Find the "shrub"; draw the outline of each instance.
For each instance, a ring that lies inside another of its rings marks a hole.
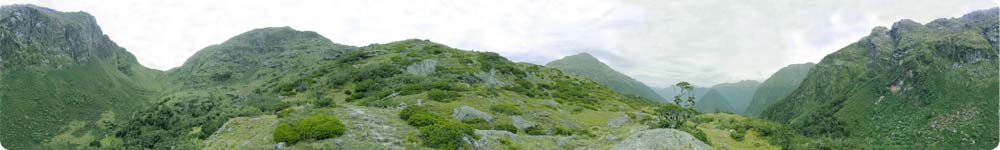
[[[422,106],[409,106],[400,111],[401,112],[397,115],[403,120],[408,120],[412,115],[420,113],[430,113],[430,111],[429,110]]]
[[[746,130],[736,130],[735,132],[731,132],[730,135],[730,137],[737,141],[743,141],[745,137],[746,133]]]
[[[284,118],[291,114],[292,113],[297,112],[295,111],[298,111],[293,108],[287,108],[283,110],[282,110],[277,113],[277,118]]]
[[[346,128],[336,117],[328,115],[315,115],[302,120],[298,123],[293,125],[283,122],[278,124],[274,130],[273,135],[272,135],[275,142],[286,142],[290,144],[293,144],[300,141],[308,139],[323,139],[336,137],[341,135],[345,132]]]
[[[334,100],[329,98],[322,98],[318,100],[317,105],[319,107],[324,107],[333,106],[334,104]]]
[[[295,125],[297,131],[299,131],[301,135],[305,135],[305,137],[315,139],[323,139],[335,137],[342,135],[345,131],[345,127],[336,117],[328,115],[317,115],[305,119]]]
[[[557,135],[562,135],[566,136],[571,135],[575,132],[574,129],[561,127],[555,127],[554,130],[554,134]]]
[[[515,115],[522,115],[523,113],[523,112],[519,110],[516,106],[512,105],[495,105],[491,107],[491,110],[498,113],[514,116]]]
[[[447,150],[468,148],[463,144],[462,140],[463,136],[470,136],[475,139],[474,129],[468,125],[459,122],[451,121],[445,121],[440,123],[420,128],[421,136],[423,140],[425,146],[440,149],[447,149]]]
[[[408,106],[402,110],[399,114],[400,119],[404,120],[408,124],[412,126],[418,127],[422,127],[435,124],[445,119],[434,114],[424,107],[420,106]]]
[[[471,119],[467,119],[461,120],[461,122],[469,125],[475,129],[481,129],[486,130],[491,129],[493,128],[491,124],[487,120],[480,118],[473,118]]]
[[[703,131],[694,127],[688,126],[686,126],[681,128],[682,131],[690,133],[693,136],[697,139],[700,140],[709,145],[712,145],[707,136]]]
[[[524,129],[527,134],[532,135],[546,135],[545,129],[541,127],[536,125],[536,126],[529,127]]]
[[[405,120],[409,125],[417,127],[422,127],[430,125],[435,124],[443,120],[444,119],[439,117],[433,114],[425,113],[419,113],[413,115],[406,120]]]
[[[405,84],[407,85],[403,85],[400,89],[400,94],[403,95],[411,95],[420,93],[424,91],[427,87],[424,86],[420,84]]]
[[[287,123],[282,122],[277,125],[273,132],[273,140],[276,142],[285,142],[291,144],[301,140],[301,137],[300,137],[298,132],[294,130],[292,126]]]
[[[500,124],[496,126],[495,125],[495,130],[503,130],[508,131],[512,133],[518,133],[518,128],[517,128],[512,124]]]
[[[435,89],[428,92],[428,98],[435,101],[444,102],[449,102],[455,100],[456,98],[461,96],[461,94],[456,92],[451,91],[447,91]]]

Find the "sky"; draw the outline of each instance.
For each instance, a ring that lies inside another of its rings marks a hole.
[[[94,16],[104,32],[115,42],[134,54],[143,66],[161,70],[177,67],[198,50],[255,28],[285,26],[300,30],[314,31],[337,43],[358,46],[415,38],[426,39],[460,49],[496,52],[514,61],[541,64],[569,55],[584,52],[590,53],[613,68],[653,87],[664,87],[680,81],[688,81],[700,87],[743,80],[764,80],[779,69],[790,64],[820,61],[824,56],[860,39],[877,26],[888,26],[903,18],[925,23],[938,18],[959,17],[965,13],[997,6],[996,1],[978,0],[677,0],[636,0],[616,1],[594,0],[506,0],[502,1],[458,0],[269,0],[2,0],[0,5],[27,3],[69,12],[84,11]]]

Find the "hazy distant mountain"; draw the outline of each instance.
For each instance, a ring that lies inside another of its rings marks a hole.
[[[988,149],[996,147],[998,142],[998,91],[1000,84],[998,76],[998,45],[1000,22],[997,8],[969,13],[959,18],[937,19],[926,24],[922,24],[909,20],[902,20],[894,23],[891,28],[875,27],[869,35],[827,56],[813,67],[799,87],[789,95],[764,111],[763,116],[774,121],[789,124],[808,136],[819,137],[845,137],[869,146],[893,149]]]
[[[668,86],[670,87],[659,88],[655,88],[654,91],[665,99],[669,102],[673,103],[674,101],[674,96],[675,96],[680,93],[679,89],[678,89],[673,86]],[[693,88],[693,90],[692,95],[696,98],[696,102],[701,100],[701,98],[711,89],[704,87],[697,87],[697,86]],[[686,101],[686,98],[682,98],[685,99]]]
[[[785,67],[779,70],[762,83],[760,85],[757,89],[754,95],[750,105],[747,109],[744,114],[757,116],[766,109],[798,88],[799,85],[809,71],[815,64],[813,63],[807,63],[803,64],[793,64]]]
[[[630,94],[639,96],[648,99],[663,102],[667,100],[655,92],[649,87],[642,83],[628,76],[614,70],[594,57],[587,53],[581,53],[575,55],[567,56],[561,59],[550,62],[545,65],[548,67],[557,68],[565,73],[589,78],[609,86],[616,91],[626,94]]]
[[[732,106],[735,113],[743,114],[748,107],[758,86],[760,85],[760,82],[752,80],[744,80],[734,83],[724,83],[716,85],[711,87],[711,89],[716,90],[727,99]]]
[[[731,102],[717,90],[711,89],[706,93],[700,101],[695,104],[695,109],[701,112],[709,113],[718,112],[728,111],[729,112],[733,112],[733,108],[729,102]]]

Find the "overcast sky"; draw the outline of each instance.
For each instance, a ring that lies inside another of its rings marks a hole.
[[[415,38],[426,39],[461,49],[497,52],[515,61],[539,64],[580,52],[589,52],[614,68],[654,87],[661,87],[683,80],[701,86],[744,80],[763,80],[781,67],[794,63],[817,62],[824,56],[860,39],[876,26],[889,26],[895,21],[907,18],[923,23],[939,18],[957,17],[975,10],[996,7],[996,2],[985,0],[774,0],[637,0],[615,1],[575,0],[515,0],[493,1],[453,0],[366,0],[362,1],[298,0],[264,1],[244,0],[1,0],[0,4],[30,3],[63,11],[84,11],[94,15],[105,33],[120,45],[136,55],[142,65],[161,70],[177,67],[198,50],[254,28],[278,26],[288,26],[300,30],[315,31],[337,43],[359,46]]]

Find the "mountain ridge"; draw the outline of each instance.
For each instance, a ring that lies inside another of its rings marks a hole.
[[[628,76],[616,71],[588,53],[580,53],[574,55],[566,56],[560,59],[549,62],[545,66],[559,69],[566,73],[589,78],[602,83],[621,93],[636,95],[650,100],[663,102],[668,100],[664,98],[655,92],[649,87],[642,83]]]

